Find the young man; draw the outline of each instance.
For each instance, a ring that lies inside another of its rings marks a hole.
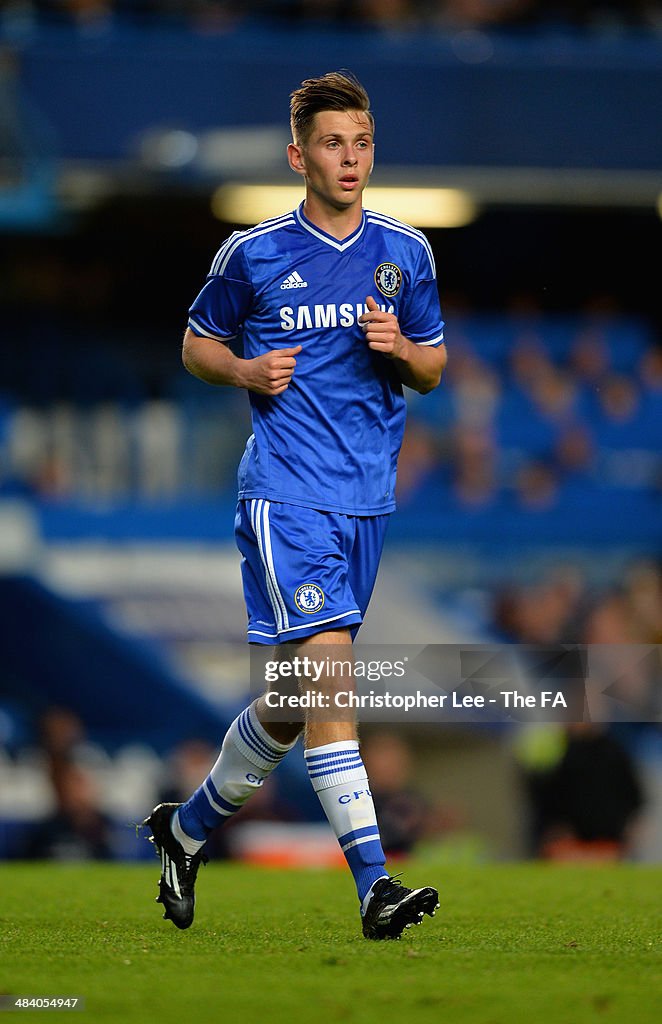
[[[310,643],[331,645],[346,653],[366,613],[394,500],[395,471],[405,423],[404,384],[424,394],[438,386],[446,359],[432,251],[422,233],[386,215],[362,210],[362,195],[372,171],[374,123],[365,89],[349,74],[331,73],[305,82],[291,96],[292,143],[287,147],[290,167],[305,180],[305,200],[297,210],[230,236],[215,257],[206,283],[192,307],[182,355],[188,371],[210,384],[241,387],[249,392],[254,430],[240,465],[236,529],[248,615],[248,641],[257,644],[287,644],[303,654]],[[206,781],[184,805],[159,805],[146,820],[162,863],[159,900],[176,927],[187,928],[193,921],[195,881],[207,835],[239,809],[298,740],[300,724],[274,721],[263,696],[251,704],[230,726],[219,757]],[[309,715],[305,724],[305,756],[311,780],[356,881],[364,936],[374,939],[393,938],[439,906],[436,888],[408,889],[388,876],[354,720],[330,722]],[[244,355],[234,355],[229,342],[241,335]],[[331,676],[316,685],[332,694],[335,682]]]

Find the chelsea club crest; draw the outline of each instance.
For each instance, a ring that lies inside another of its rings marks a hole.
[[[377,267],[374,277],[375,283],[380,292],[387,297],[392,297],[396,295],[400,289],[402,282],[402,273],[399,267],[393,263],[389,262],[384,262]]]
[[[294,598],[296,604],[299,610],[307,614],[311,614],[318,611],[323,607],[325,600],[324,592],[316,584],[308,583],[299,587],[295,593]]]

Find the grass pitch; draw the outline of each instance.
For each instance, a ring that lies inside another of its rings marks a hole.
[[[410,884],[438,884],[442,906],[434,919],[408,931],[400,942],[369,943],[360,936],[357,906],[350,875],[343,871],[278,871],[215,863],[199,873],[197,921],[186,933],[161,920],[161,907],[153,902],[159,873],[156,858],[153,865],[3,865],[0,904],[0,991],[17,995],[78,995],[86,998],[86,1009],[72,1020],[193,1024],[221,1021],[243,1024],[303,1024],[332,1021],[372,1024],[443,1021],[449,1024],[626,1024],[658,1024],[662,1018],[662,868],[632,866],[576,867],[529,864],[464,868],[409,862],[403,874]],[[45,1011],[19,1010],[19,1019],[43,1020]]]

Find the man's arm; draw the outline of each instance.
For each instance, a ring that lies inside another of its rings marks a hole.
[[[393,361],[402,383],[422,394],[426,394],[438,386],[447,361],[447,353],[444,344],[435,347],[415,344],[402,335],[397,318],[394,314],[381,311],[372,296],[368,296],[366,302],[368,309],[359,319],[370,348],[382,354]]]
[[[211,385],[243,388],[261,394],[276,396],[286,390],[292,378],[296,364],[295,356],[301,351],[301,346],[274,350],[252,359],[244,359],[237,356],[222,342],[196,335],[189,327],[184,336],[182,356],[184,365],[191,374]]]

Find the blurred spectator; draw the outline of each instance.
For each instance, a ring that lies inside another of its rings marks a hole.
[[[411,748],[397,732],[382,730],[366,735],[363,739],[362,748],[364,762],[370,778],[371,790],[379,823],[383,850],[389,858],[406,856],[424,839],[439,837],[442,829],[442,811],[427,800],[413,781],[414,766]]]
[[[113,855],[112,840],[112,823],[100,808],[99,794],[92,775],[82,766],[63,756],[58,749],[51,762],[50,775],[56,806],[53,814],[39,824],[30,836],[24,849],[19,855],[27,859],[88,860],[110,859]],[[57,736],[58,744],[63,737]]]
[[[47,8],[48,12],[66,23],[76,27],[80,32],[92,34],[109,29],[112,24],[114,4],[111,0],[51,0],[46,4],[41,2],[36,5],[42,9]]]
[[[465,351],[451,366],[446,379],[452,389],[455,422],[461,426],[478,429],[488,428],[493,422],[497,408],[502,396],[502,386],[497,372],[472,354]]]
[[[449,29],[502,27],[529,25],[535,22],[539,0],[441,0],[439,7],[439,25]]]
[[[623,585],[617,589],[602,593],[586,619],[584,638],[586,643],[601,644],[648,644],[659,643],[662,636],[662,569],[651,561],[642,561],[633,565],[626,574]]]
[[[549,354],[538,334],[524,334],[518,338],[509,355],[509,365],[510,373],[513,383],[524,392],[528,392],[541,379],[553,372],[553,365],[550,359]]]
[[[626,858],[630,850],[637,817],[643,806],[644,799],[637,766],[625,748],[601,724],[578,723],[567,726],[564,731],[560,758],[556,764],[539,771],[529,769],[525,771],[526,788],[532,811],[533,827],[533,850],[536,856],[552,860],[617,860]]]
[[[508,586],[497,593],[494,605],[493,620],[500,636],[508,642],[543,645],[580,642],[579,630],[586,599],[586,585],[582,574],[572,566],[561,566],[532,585],[524,587]]]
[[[166,771],[162,787],[158,795],[158,802],[180,802],[188,797],[204,780],[209,772],[209,767],[216,759],[218,751],[207,741],[192,739],[181,743],[170,753],[166,763]]]
[[[88,738],[84,725],[77,713],[66,707],[53,705],[43,712],[37,721],[36,738],[38,745],[32,753],[34,757],[25,764],[33,767],[38,775],[38,791],[43,793],[44,803],[51,811],[27,831],[15,854],[30,859],[82,860],[111,858],[115,856],[112,818],[105,813],[94,769],[107,758],[105,753]]]
[[[516,475],[515,490],[517,503],[523,509],[530,511],[544,511],[554,508],[559,502],[559,481],[557,472],[554,466],[548,462],[541,460],[531,460],[523,465]]]
[[[600,411],[605,422],[616,427],[624,427],[634,421],[639,410],[639,393],[634,380],[623,374],[612,374],[603,380],[599,390]]]
[[[467,507],[477,507],[489,505],[496,496],[497,487],[494,443],[490,435],[477,429],[458,429],[455,433],[455,444],[453,452],[453,463],[454,469],[452,486],[455,497],[460,504]]]
[[[559,469],[561,482],[582,481],[590,481],[595,457],[595,449],[593,439],[588,429],[582,425],[574,424],[563,430],[558,437],[554,450],[554,460]]]
[[[556,426],[567,426],[578,414],[578,390],[576,384],[566,372],[551,368],[548,372],[537,376],[531,383],[530,394],[537,414]]]
[[[657,396],[662,396],[662,348],[654,348],[652,347],[645,350],[641,357],[637,368],[642,387],[647,391]]]
[[[580,332],[573,344],[570,353],[569,366],[579,382],[594,388],[610,371],[609,351],[604,339],[600,332],[594,329],[587,329]]]
[[[440,446],[439,439],[429,427],[412,419],[405,434],[400,455],[397,482],[397,498],[405,505],[411,497],[415,498],[417,491],[439,465],[440,457]]]
[[[146,498],[155,499],[174,496],[180,488],[179,472],[183,464],[182,455],[182,439],[183,429],[181,412],[173,403],[162,401],[151,401],[143,404],[135,418],[136,444],[136,453],[141,491]]]
[[[49,762],[54,763],[72,760],[85,742],[85,728],[79,716],[68,708],[57,706],[53,706],[45,711],[41,716],[38,723],[38,731],[40,744]]]
[[[627,611],[634,623],[639,642],[647,644],[662,644],[662,568],[650,560],[642,560],[631,566],[625,577],[625,587]]]
[[[352,7],[353,16],[356,20],[385,28],[394,28],[406,26],[415,23],[416,17],[416,5],[410,0],[354,0]]]

